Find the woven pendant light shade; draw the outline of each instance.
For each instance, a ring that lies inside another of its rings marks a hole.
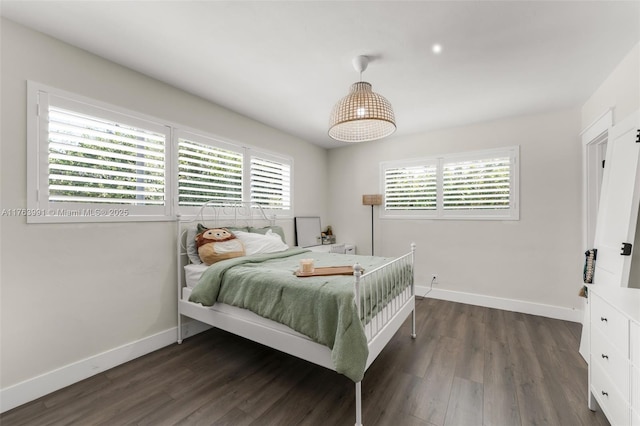
[[[346,142],[362,142],[376,140],[392,134],[396,129],[394,112],[390,103],[386,98],[372,91],[371,83],[361,81],[354,83],[351,87],[350,93],[335,105],[331,114],[329,126],[329,136],[336,140]]]

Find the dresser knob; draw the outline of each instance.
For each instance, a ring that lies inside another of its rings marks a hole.
[[[603,396],[608,396],[608,392],[603,391],[601,392]]]
[[[609,358],[608,355],[603,354],[601,355],[603,359],[608,359]]]
[[[602,322],[607,322],[608,321],[607,318],[603,317],[600,318]]]

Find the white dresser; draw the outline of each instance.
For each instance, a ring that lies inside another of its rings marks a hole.
[[[629,288],[588,285],[590,333],[589,364],[589,408],[595,410],[600,407],[612,425],[631,426],[640,426],[640,290]]]

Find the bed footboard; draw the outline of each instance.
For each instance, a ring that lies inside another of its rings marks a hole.
[[[365,371],[373,362],[402,325],[408,316],[412,314],[411,337],[416,339],[415,312],[415,291],[414,274],[415,244],[411,243],[411,252],[401,256],[382,266],[363,274],[363,268],[358,264],[354,265],[354,293],[356,304],[367,338],[369,350]],[[362,426],[362,419],[361,382],[357,382],[355,388],[356,426]]]
[[[358,309],[369,342],[374,340],[378,334],[383,332],[385,327],[403,308],[408,303],[414,298],[415,293],[413,268],[415,252],[415,244],[411,244],[410,252],[391,261],[386,264],[371,271],[364,272],[359,264],[354,265],[354,288],[355,298]],[[413,323],[411,336],[415,338],[415,323]]]

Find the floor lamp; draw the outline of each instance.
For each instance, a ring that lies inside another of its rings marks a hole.
[[[374,205],[382,205],[382,198],[383,198],[382,194],[369,194],[362,196],[362,205],[371,205],[371,245],[372,249],[371,251],[372,257],[374,254]]]

